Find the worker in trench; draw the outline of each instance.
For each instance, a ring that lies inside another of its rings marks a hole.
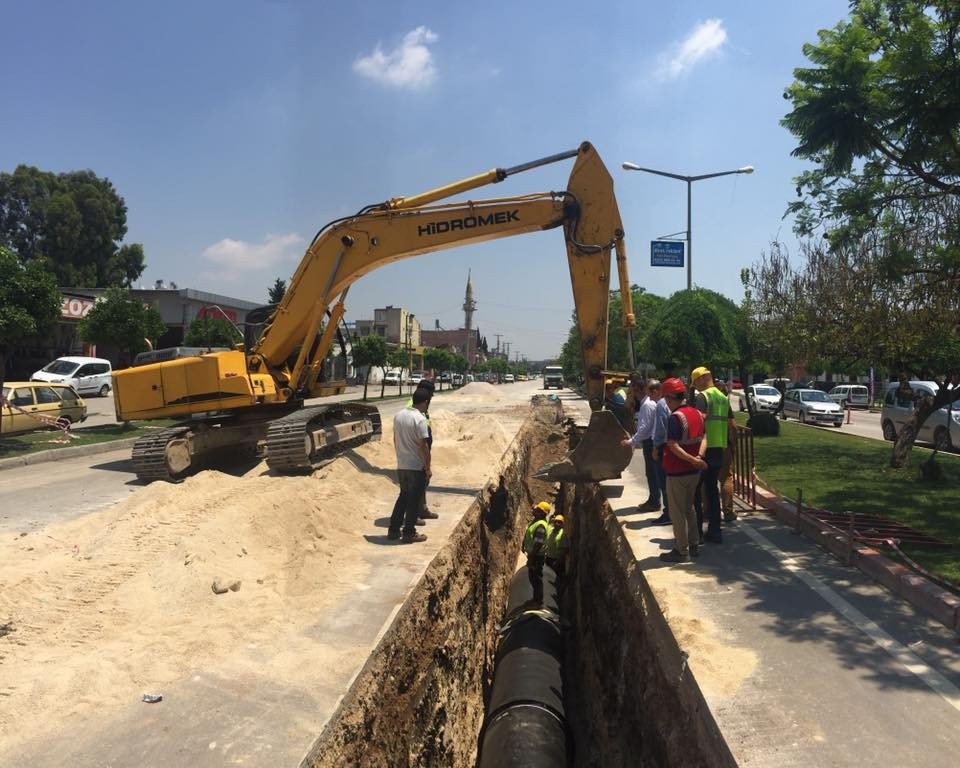
[[[569,549],[569,540],[566,536],[564,529],[564,516],[556,513],[550,521],[550,529],[547,537],[545,553],[545,563],[554,570],[557,578],[556,584],[558,592],[562,591],[565,583],[566,566]]]
[[[551,509],[550,503],[542,501],[532,507],[531,512],[534,518],[525,531],[523,543],[523,551],[527,557],[527,565],[528,577],[533,590],[533,599],[538,605],[543,603],[543,568],[545,560],[547,540],[550,533],[550,526],[546,518]]]

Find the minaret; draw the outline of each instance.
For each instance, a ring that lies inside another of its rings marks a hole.
[[[465,356],[468,362],[472,364],[470,353],[470,343],[472,334],[473,314],[476,308],[476,302],[474,301],[470,270],[468,270],[468,278],[465,295],[465,300],[462,308],[465,313],[465,331],[466,335]]]

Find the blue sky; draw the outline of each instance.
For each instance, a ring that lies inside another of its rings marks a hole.
[[[693,282],[740,301],[739,270],[755,261],[775,236],[792,243],[789,221],[782,218],[802,164],[791,158],[792,136],[777,123],[790,106],[782,97],[795,67],[806,65],[800,47],[846,16],[847,0],[675,0],[671,3],[633,2],[328,2],[209,0],[188,3],[2,2],[6,66],[0,69],[0,171],[25,163],[58,172],[86,168],[110,179],[128,204],[128,242],[143,242],[147,263],[144,286],[157,279],[261,302],[270,284],[291,275],[313,233],[330,220],[391,197],[414,194],[499,166],[507,167],[593,142],[613,175],[627,239],[631,281],[663,296],[685,287],[686,270],[650,267],[649,240],[686,228],[686,184],[619,168],[623,161],[691,176],[753,165],[757,172],[693,184]],[[371,318],[375,306],[405,306],[427,327],[460,328],[467,271],[472,269],[477,324],[492,346],[498,332],[514,353],[536,360],[556,355],[567,333],[572,303],[562,236],[554,230],[405,260],[365,276],[350,289],[347,319]],[[566,162],[510,178],[486,197],[564,188],[570,165]]]

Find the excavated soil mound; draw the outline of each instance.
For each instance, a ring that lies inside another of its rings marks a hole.
[[[303,670],[304,654],[314,653],[314,664],[358,664],[363,659],[318,659],[302,629],[316,622],[318,614],[364,581],[363,548],[373,546],[363,538],[374,529],[374,519],[388,512],[396,495],[391,424],[386,424],[382,442],[365,444],[308,477],[271,477],[261,465],[241,479],[207,470],[177,485],[154,482],[126,501],[99,513],[0,542],[0,625],[10,629],[0,637],[0,756],[17,741],[56,731],[73,717],[111,711],[130,701],[131,691],[161,690],[206,664],[229,664],[232,648],[253,644],[286,649],[270,663],[274,679],[295,688],[311,685]],[[438,408],[434,418],[434,485],[481,488],[508,445],[507,435],[495,418],[479,415],[464,419]],[[214,580],[228,589],[214,595]]]

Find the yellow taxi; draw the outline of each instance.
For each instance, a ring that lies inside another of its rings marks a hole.
[[[4,382],[0,402],[0,436],[18,434],[66,423],[72,424],[84,421],[87,417],[87,407],[84,401],[70,386],[39,381],[28,382]]]

